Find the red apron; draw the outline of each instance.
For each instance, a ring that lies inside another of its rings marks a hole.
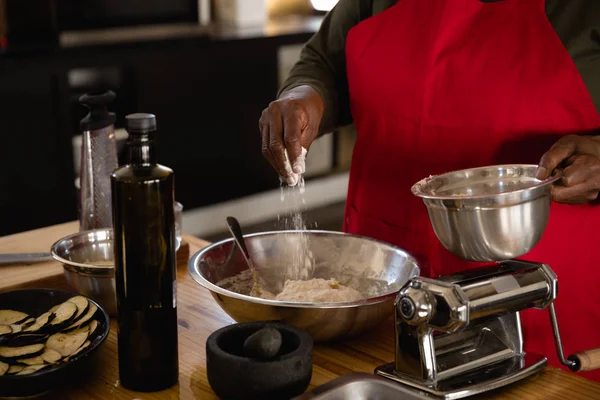
[[[421,263],[422,275],[431,277],[448,274],[476,265],[456,258],[443,248],[433,232],[424,203],[410,193],[411,186],[423,177],[458,169],[505,163],[537,163],[544,152],[563,134],[588,132],[600,128],[600,117],[574,63],[547,19],[544,0],[508,0],[486,4],[477,0],[400,0],[396,5],[360,23],[349,32],[346,45],[347,69],[353,118],[358,134],[353,156],[345,217],[345,231],[372,237],[395,244],[413,254]],[[600,265],[597,249],[600,208],[589,205],[573,206],[554,203],[548,227],[540,243],[524,259],[548,263],[558,276],[560,289],[556,305],[566,354],[600,346]],[[559,366],[547,311],[529,310],[522,312],[526,349],[547,356],[551,365]],[[600,371],[580,374],[600,382]]]

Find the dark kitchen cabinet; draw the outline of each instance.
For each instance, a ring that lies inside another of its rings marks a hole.
[[[26,68],[12,71],[0,70],[0,133],[1,137],[0,156],[2,171],[0,178],[0,236],[16,232],[54,224],[77,218],[77,208],[70,149],[71,139],[62,128],[61,112],[63,108],[64,80],[50,71]]]
[[[238,43],[226,44],[201,51],[190,49],[176,49],[150,59],[136,67],[134,75],[137,92],[137,103],[139,111],[156,113],[159,125],[158,156],[161,162],[173,168],[176,174],[176,197],[188,208],[203,206],[276,187],[277,177],[261,155],[258,119],[263,108],[272,100],[277,88],[277,61],[274,49]]]
[[[261,192],[278,186],[277,175],[262,157],[258,121],[261,112],[276,95],[278,83],[277,51],[280,45],[305,42],[312,32],[277,36],[227,37],[191,37],[66,48],[42,53],[29,53],[0,57],[0,131],[2,135],[0,189],[0,236],[76,219],[78,205],[74,182],[72,137],[79,134],[78,120],[86,113],[77,103],[78,95],[87,90],[114,89],[120,102],[113,107],[118,108],[117,128],[121,127],[125,113],[148,112],[156,114],[159,126],[158,155],[160,162],[173,168],[176,174],[176,197],[188,210]],[[73,83],[74,70],[82,77],[91,71],[102,77],[101,82],[79,85]]]

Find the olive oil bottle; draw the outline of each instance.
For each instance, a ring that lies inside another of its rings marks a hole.
[[[118,354],[120,383],[123,387],[136,391],[158,391],[176,384],[178,380],[178,358],[176,280],[176,239],[174,217],[174,174],[172,170],[156,163],[154,139],[157,130],[156,117],[151,114],[136,113],[126,116],[126,129],[129,134],[127,142],[127,162],[112,173],[111,178],[114,239],[114,254],[118,317]]]

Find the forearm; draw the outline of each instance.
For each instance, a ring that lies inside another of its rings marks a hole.
[[[330,132],[335,128],[352,123],[350,109],[346,71],[345,44],[348,31],[360,21],[371,15],[372,0],[340,0],[330,13],[325,17],[319,30],[306,44],[302,50],[300,59],[294,66],[279,92],[279,96],[286,92],[303,85],[307,85],[313,88],[319,95],[324,105],[324,111],[319,130],[319,134]]]
[[[338,91],[330,76],[330,74],[317,64],[311,64],[306,59],[302,59],[294,68],[292,72],[285,82],[278,94],[278,98],[284,97],[293,92],[299,90],[306,93],[304,89],[307,85],[314,90],[314,95],[318,97],[318,101],[323,109],[323,116],[320,122],[319,131],[319,136],[330,132],[340,125],[345,123],[338,118],[339,112],[339,100]]]

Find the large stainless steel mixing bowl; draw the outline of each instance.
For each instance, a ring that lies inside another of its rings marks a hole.
[[[189,272],[195,281],[210,291],[214,299],[226,313],[238,322],[266,320],[278,320],[305,330],[317,341],[325,341],[352,336],[370,329],[389,317],[393,311],[393,303],[399,290],[410,278],[419,275],[419,269],[414,258],[399,248],[371,239],[337,232],[317,231],[278,231],[246,235],[245,239],[252,258],[261,276],[273,283],[283,283],[292,267],[298,264],[298,246],[304,239],[315,260],[314,278],[334,278],[367,294],[369,299],[356,302],[334,303],[302,303],[267,300],[246,295],[252,283],[251,274],[246,273],[246,289],[233,291],[216,285],[221,281],[249,270],[232,238],[211,245],[193,255],[189,263]]]
[[[433,229],[439,240],[446,249],[458,257],[473,261],[498,261],[512,259],[526,254],[539,242],[547,225],[551,203],[551,187],[561,176],[558,171],[551,177],[543,181],[535,178],[537,165],[499,165],[462,170],[426,178],[412,186],[412,193],[422,198],[427,208]]]

